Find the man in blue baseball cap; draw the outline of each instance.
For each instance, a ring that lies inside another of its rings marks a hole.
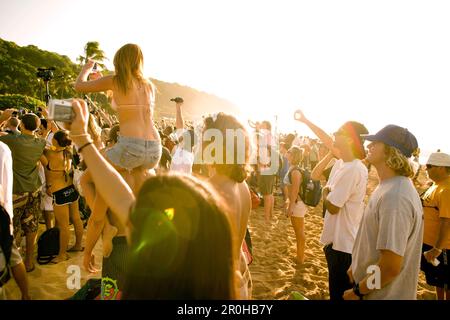
[[[372,194],[365,210],[352,252],[352,263],[348,272],[350,279],[354,284],[353,289],[347,290],[344,294],[344,299],[400,299],[415,300],[417,296],[417,287],[422,244],[423,228],[423,211],[419,196],[415,189],[411,179],[413,171],[408,159],[418,146],[416,137],[406,129],[395,125],[388,125],[374,135],[363,135],[365,139],[372,142],[368,145],[367,161],[376,168],[380,182],[378,186]]]
[[[408,129],[395,125],[388,125],[382,129],[374,135],[361,135],[365,140],[375,142],[381,142],[387,145],[395,148],[401,152],[405,157],[410,158],[415,150],[418,148],[418,144],[417,140],[413,134],[408,131]]]

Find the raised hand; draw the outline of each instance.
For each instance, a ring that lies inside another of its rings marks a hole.
[[[92,69],[94,66],[96,62],[94,60],[88,59],[85,65],[84,64],[84,68],[88,69]]]
[[[300,122],[306,122],[307,120],[307,119],[303,112],[299,109],[300,110],[296,110],[294,114],[294,119]]]
[[[95,72],[91,72],[89,76],[89,80],[96,80],[103,77],[102,73],[99,71],[93,71]]]
[[[87,134],[88,130],[89,111],[87,105],[85,101],[81,99],[73,99],[72,106],[75,116],[70,126],[69,131],[70,129],[70,134],[75,136],[78,135],[82,135]]]

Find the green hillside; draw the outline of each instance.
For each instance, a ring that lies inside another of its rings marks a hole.
[[[50,94],[55,98],[68,98],[77,96],[73,89],[73,82],[76,78],[80,67],[66,56],[40,49],[33,45],[19,46],[13,42],[7,41],[0,38],[0,94],[23,94],[37,99],[44,100],[45,88],[43,81],[36,76],[37,68],[44,67],[55,67],[54,79],[49,82]],[[169,100],[177,95],[185,99],[185,113],[187,119],[198,118],[202,115],[222,111],[234,114],[238,112],[237,107],[225,100],[213,95],[185,86],[174,83],[169,83],[152,78],[158,90],[156,99],[155,118],[164,117],[175,117],[175,110],[174,103]],[[92,97],[108,109],[106,97],[97,94]]]

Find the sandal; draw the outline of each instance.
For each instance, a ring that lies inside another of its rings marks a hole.
[[[52,259],[49,263],[50,264],[57,264],[61,262],[63,262],[69,260],[69,256],[67,254],[66,259],[59,261],[55,261],[56,257]]]

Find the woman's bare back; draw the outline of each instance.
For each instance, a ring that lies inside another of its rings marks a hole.
[[[72,162],[69,158],[64,159],[64,152],[68,152],[63,150],[58,151],[46,150],[44,154],[48,161],[47,165],[45,168],[46,182],[47,186],[51,186],[51,191],[54,192],[69,186],[73,184],[73,180],[68,171]]]
[[[114,83],[113,86],[113,108],[117,109],[120,125],[120,135],[128,137],[133,137],[145,140],[159,140],[159,135],[154,125],[153,120],[154,99],[155,93],[153,87],[148,83],[138,83],[137,81],[133,81],[132,88],[129,89],[126,95],[120,92]]]

